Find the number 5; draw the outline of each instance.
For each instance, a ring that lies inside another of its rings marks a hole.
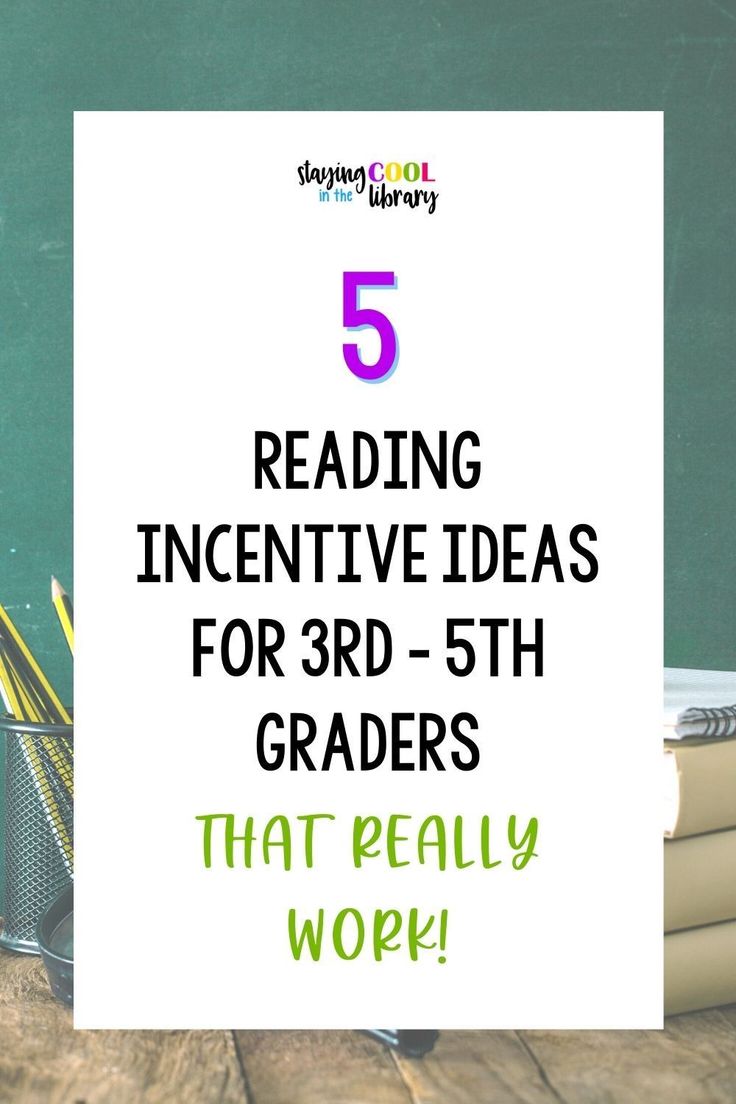
[[[359,307],[360,288],[396,288],[396,280],[393,272],[343,272],[343,324],[346,329],[357,330],[373,327],[379,335],[381,346],[377,362],[372,365],[365,364],[360,358],[358,345],[354,343],[343,344],[344,359],[349,370],[360,379],[370,383],[382,382],[392,374],[398,364],[398,343],[395,330],[386,315],[376,310]]]

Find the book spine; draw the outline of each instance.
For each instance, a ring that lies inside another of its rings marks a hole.
[[[666,935],[664,939],[664,1010],[666,1016],[736,1002],[736,920]]]
[[[666,749],[665,755],[674,757],[679,785],[679,810],[674,828],[668,834],[670,838],[680,838],[736,827],[736,740],[729,740],[719,743]]]
[[[669,841],[664,843],[664,918],[665,932],[706,925],[736,918],[736,829]]]

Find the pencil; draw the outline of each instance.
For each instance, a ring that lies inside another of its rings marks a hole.
[[[58,723],[34,697],[34,687],[25,680],[16,663],[17,657],[9,647],[7,638],[0,630],[0,657],[3,661],[5,677],[11,696],[12,711],[16,719],[29,721],[33,723]],[[40,741],[44,754],[51,768],[52,776],[56,776],[73,798],[73,758],[72,745],[65,737],[58,741],[47,735],[42,735]]]
[[[67,711],[58,709],[58,699],[50,697],[41,681],[13,638],[9,636],[3,625],[0,623],[0,647],[5,655],[7,661],[21,683],[35,714],[24,718],[40,722],[64,725],[71,724]],[[61,737],[62,743],[71,756],[72,747],[71,742],[65,737]]]
[[[2,625],[0,625],[0,645],[4,650],[27,691],[29,695],[37,703],[39,714],[36,720],[59,724],[69,724],[70,720],[65,709],[59,710],[57,696],[50,697],[47,692],[44,684],[38,677],[23,653],[13,639],[7,633]]]
[[[14,642],[39,682],[58,715],[59,721],[66,724],[71,724],[71,718],[49,682],[4,608],[0,604],[0,621],[5,625],[8,635]]]
[[[25,738],[26,744],[30,744],[35,754],[33,770],[41,770],[43,760],[47,763],[48,773],[41,771],[42,783],[54,791],[71,814],[71,802],[73,798],[73,755],[71,744],[67,741],[60,747],[52,737],[45,734],[35,739],[29,733]],[[28,688],[14,667],[11,655],[7,652],[7,640],[0,632],[0,680],[4,687],[3,698],[8,708],[15,718],[33,723],[48,723],[48,719],[36,706],[29,695]],[[27,746],[26,757],[28,763]]]
[[[68,646],[73,657],[74,651],[73,607],[67,593],[56,578],[51,576],[51,591],[52,601],[61,625]]]
[[[73,848],[67,827],[57,803],[50,783],[43,768],[40,756],[31,735],[24,735],[20,738],[23,755],[58,847],[65,866],[71,874],[73,867]],[[16,683],[9,671],[4,655],[0,654],[0,681],[3,685],[3,697],[17,720],[28,720],[32,719],[23,716],[24,710],[19,697]]]

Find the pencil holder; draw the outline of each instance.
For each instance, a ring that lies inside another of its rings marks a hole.
[[[73,879],[73,727],[69,725],[32,723],[0,716],[0,731],[5,741],[5,819],[4,864],[5,885],[3,919],[0,946],[19,952],[40,953],[35,930],[43,910]]]

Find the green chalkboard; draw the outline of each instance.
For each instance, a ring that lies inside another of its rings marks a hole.
[[[666,139],[666,531],[665,660],[672,665],[736,668],[736,586],[733,563],[736,508],[736,368],[736,253],[733,247],[736,204],[736,5],[733,0],[459,0],[328,2],[161,0],[78,0],[63,4],[28,0],[3,7],[0,65],[2,104],[0,165],[0,594],[65,696],[71,695],[69,660],[47,596],[52,570],[70,587],[72,550],[72,110],[403,109],[563,110],[664,109]]]

